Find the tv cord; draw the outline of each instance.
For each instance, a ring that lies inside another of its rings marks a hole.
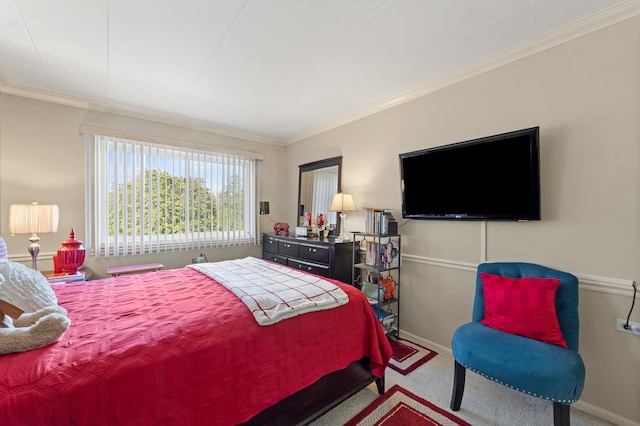
[[[623,324],[623,328],[627,330],[631,330],[633,328],[629,325],[630,319],[630,317],[634,307],[636,297],[637,289],[635,282],[633,282],[632,285],[634,290],[633,294],[631,307],[627,317],[626,322],[627,323]]]

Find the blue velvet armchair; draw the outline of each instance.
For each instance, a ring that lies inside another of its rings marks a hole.
[[[534,264],[503,262],[482,264],[478,266],[472,321],[459,327],[452,336],[452,349],[454,360],[454,379],[451,403],[451,410],[459,411],[464,390],[466,369],[519,391],[552,401],[555,426],[568,426],[570,422],[570,404],[578,400],[584,387],[585,369],[583,361],[578,352],[579,332],[578,303],[578,279],[570,274]],[[567,348],[499,330],[480,323],[485,317],[485,304],[482,273],[511,278],[545,278],[558,279],[560,283],[555,294],[555,308],[562,336],[566,342]]]

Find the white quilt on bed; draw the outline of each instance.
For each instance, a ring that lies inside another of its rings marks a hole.
[[[340,287],[320,277],[252,257],[247,258],[210,263],[193,264],[188,266],[208,276],[218,282],[242,300],[252,312],[259,325],[269,325],[305,313],[333,308],[348,303],[348,296]]]

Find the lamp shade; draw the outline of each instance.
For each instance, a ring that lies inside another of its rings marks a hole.
[[[9,232],[12,234],[33,234],[57,232],[59,215],[59,210],[57,205],[40,205],[35,202],[31,204],[15,204],[10,206],[9,219]]]
[[[356,211],[357,209],[352,196],[353,195],[340,192],[334,195],[330,208],[330,211],[339,212],[352,211]]]

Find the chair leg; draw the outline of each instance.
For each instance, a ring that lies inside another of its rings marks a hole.
[[[554,402],[553,405],[554,422],[554,426],[570,426],[570,405],[564,404],[558,402]]]
[[[450,407],[453,411],[459,411],[463,395],[465,385],[466,371],[465,367],[464,367],[456,361],[454,365],[454,378],[452,396],[451,400]]]

